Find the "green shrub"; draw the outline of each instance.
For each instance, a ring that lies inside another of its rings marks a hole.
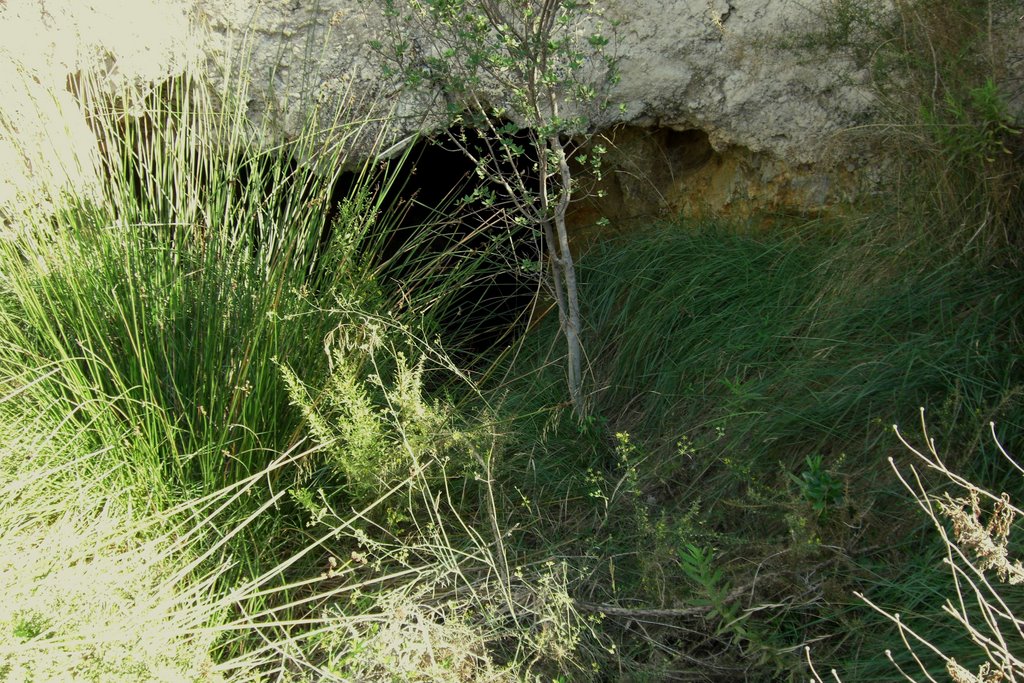
[[[328,351],[331,359],[329,371],[321,385],[311,387],[304,384],[289,366],[281,366],[292,403],[299,408],[310,432],[325,453],[328,467],[344,477],[346,493],[357,505],[374,500],[429,462],[445,461],[454,473],[468,467],[463,457],[452,460],[459,444],[465,449],[476,437],[458,427],[453,406],[425,397],[423,386],[427,357],[417,345],[410,342],[409,332],[380,319],[366,317],[361,323],[340,325],[329,337],[336,342]]]

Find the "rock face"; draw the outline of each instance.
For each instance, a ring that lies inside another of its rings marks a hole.
[[[621,79],[610,94],[615,106],[599,123],[608,140],[606,194],[620,203],[593,209],[624,221],[631,213],[688,212],[736,212],[779,207],[817,209],[857,191],[857,173],[868,159],[833,155],[837,134],[871,118],[873,103],[866,73],[840,54],[808,48],[799,38],[816,32],[823,10],[813,2],[769,0],[604,0],[607,17],[617,23],[612,47],[619,56]],[[294,136],[312,118],[327,132],[361,116],[375,120],[358,145],[395,145],[417,131],[439,128],[441,94],[426,86],[404,91],[385,79],[368,46],[386,36],[381,0],[102,0],[86,3],[70,0],[8,0],[0,5],[0,49],[13,71],[3,81],[2,112],[8,131],[0,142],[0,157],[13,172],[0,188],[0,204],[36,193],[55,195],[64,187],[88,182],[76,169],[90,153],[87,129],[66,84],[74,74],[99,70],[110,82],[144,84],[181,71],[197,54],[216,74],[226,64],[239,64],[254,130],[270,139]],[[60,148],[53,160],[34,149]],[[578,218],[586,220],[587,207],[580,207]]]
[[[856,186],[830,155],[836,134],[870,117],[872,101],[865,71],[858,71],[850,60],[791,48],[795,36],[815,31],[821,10],[812,4],[769,0],[606,0],[606,18],[617,23],[612,47],[618,56],[621,79],[609,95],[615,106],[600,123],[610,142],[606,170],[611,182],[606,194],[629,204],[628,210],[607,200],[593,210],[613,219],[678,211],[743,213],[765,208],[819,209],[854,191]],[[437,129],[444,119],[437,114],[442,94],[424,87],[409,93],[382,82],[380,66],[367,49],[372,40],[387,40],[381,0],[327,0],[317,3],[287,1],[222,3],[211,0],[195,0],[195,15],[211,28],[215,37],[250,30],[252,83],[250,113],[255,118],[268,117],[273,129],[294,135],[315,102],[322,125],[343,109],[373,118],[387,114],[395,125],[383,133],[388,145],[420,129]],[[857,168],[864,160],[845,158],[843,168]],[[580,210],[576,217],[585,221],[588,212]]]
[[[622,80],[615,99],[626,103],[629,123],[704,130],[717,152],[736,145],[756,153],[765,152],[790,164],[820,162],[828,137],[867,115],[871,102],[864,73],[857,73],[851,63],[839,58],[823,62],[819,56],[786,47],[797,33],[814,31],[817,16],[813,3],[782,3],[771,0],[749,0],[663,3],[620,1],[614,11],[623,23]]]

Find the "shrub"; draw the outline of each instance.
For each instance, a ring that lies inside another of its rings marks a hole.
[[[443,91],[454,133],[448,140],[474,164],[478,176],[490,184],[484,201],[502,205],[512,223],[529,227],[542,235],[545,254],[540,267],[550,274],[549,288],[557,306],[560,329],[566,341],[568,390],[577,418],[585,418],[581,337],[582,331],[576,273],[566,225],[568,206],[578,188],[565,138],[573,134],[576,143],[589,136],[589,118],[606,104],[597,91],[615,80],[614,60],[605,52],[610,39],[600,31],[610,25],[593,0],[383,0],[384,15],[390,22],[389,43],[374,42],[372,46],[388,63],[387,71],[397,74],[411,89],[429,83]],[[601,146],[597,145],[590,159],[577,158],[598,170]],[[475,136],[466,136],[464,126],[474,129]]]

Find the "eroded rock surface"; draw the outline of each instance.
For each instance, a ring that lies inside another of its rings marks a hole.
[[[617,171],[625,186],[636,185],[662,195],[661,209],[744,209],[783,204],[817,208],[851,192],[830,155],[836,134],[871,117],[872,100],[866,74],[844,56],[828,57],[792,47],[794,34],[815,32],[822,10],[811,3],[770,0],[608,0],[607,18],[618,23],[613,47],[620,60],[621,80],[609,96],[614,104],[596,124],[606,131],[625,125],[626,131],[613,134],[620,154],[609,156],[609,171]],[[409,93],[382,79],[379,62],[367,47],[372,41],[389,39],[379,1],[328,0],[318,3],[282,1],[257,3],[239,0],[232,4],[196,0],[195,11],[219,37],[250,30],[251,115],[269,117],[275,130],[296,134],[314,104],[321,125],[329,125],[340,110],[342,117],[388,118],[394,126],[381,132],[385,147],[418,130],[440,128],[443,94],[425,87]],[[651,145],[663,137],[670,141],[695,131],[702,133],[716,173],[689,174],[690,185],[682,186],[678,167],[693,162],[671,156],[682,147]],[[858,168],[865,160],[845,158],[842,167]],[[644,211],[660,204],[648,201],[634,207]],[[643,155],[643,162],[630,163],[633,155]],[[629,173],[647,177],[627,181]],[[632,200],[627,186],[622,199]]]
[[[867,73],[841,52],[815,48],[800,39],[821,29],[822,3],[790,0],[606,0],[607,17],[618,22],[612,47],[620,59],[621,80],[610,93],[613,106],[595,122],[614,145],[607,161],[618,182],[608,193],[640,207],[661,207],[663,211],[736,210],[783,206],[818,208],[857,191],[859,170],[870,165],[871,153],[855,154],[846,146],[837,159],[835,143],[841,132],[871,119],[874,104]],[[441,129],[443,94],[425,84],[411,92],[384,78],[370,41],[389,39],[379,0],[97,0],[86,4],[73,0],[8,0],[0,5],[3,59],[12,69],[2,80],[2,113],[9,132],[0,143],[0,157],[12,171],[0,190],[0,204],[50,186],[46,192],[87,182],[76,169],[89,146],[87,129],[67,87],[69,77],[92,70],[113,81],[145,83],[179,72],[196,53],[217,78],[233,63],[246,83],[245,96],[254,134],[272,141],[297,135],[312,118],[324,134],[324,144],[351,129],[352,121],[371,120],[353,144],[361,152],[402,145],[411,133]],[[61,150],[45,161],[47,147]]]

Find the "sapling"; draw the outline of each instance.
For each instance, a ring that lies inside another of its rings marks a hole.
[[[510,225],[537,229],[543,237],[545,262],[537,270],[550,274],[549,284],[558,310],[560,329],[567,343],[568,387],[574,411],[580,419],[585,415],[582,365],[581,322],[577,279],[566,223],[567,211],[577,185],[566,144],[570,136],[575,144],[586,144],[591,136],[592,116],[606,106],[606,90],[615,80],[614,60],[608,50],[609,40],[600,28],[611,26],[594,0],[382,0],[388,27],[388,42],[374,42],[372,46],[386,61],[387,76],[399,78],[405,87],[442,93],[451,142],[474,163],[480,184],[472,199],[507,208]],[[594,145],[590,155],[576,157],[599,175],[602,147]]]

